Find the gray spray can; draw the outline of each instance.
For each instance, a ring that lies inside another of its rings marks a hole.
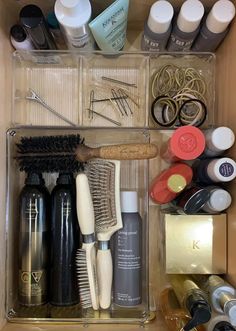
[[[113,299],[114,303],[120,306],[131,307],[141,304],[142,300],[142,220],[138,212],[138,201],[137,192],[133,191],[123,191],[121,194],[121,205],[123,228],[116,232],[114,239],[114,278]]]

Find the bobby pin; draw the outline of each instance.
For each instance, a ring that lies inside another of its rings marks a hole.
[[[133,114],[132,110],[131,108],[127,100],[126,101],[127,95],[125,95],[123,91],[120,89],[117,90],[117,91],[122,98],[123,96],[122,102],[124,105],[125,103],[128,108],[131,114],[132,116]]]
[[[111,89],[111,91],[113,98],[116,98],[116,100],[114,100],[122,116],[124,116],[124,114],[122,110],[123,108],[122,104],[120,104],[120,100],[117,99],[118,96],[115,90],[113,89]]]
[[[134,83],[130,83],[122,81],[108,77],[102,76],[102,78],[101,76],[102,80],[104,80],[112,82],[118,84],[132,87],[137,88],[137,85]]]
[[[101,116],[99,117],[106,119],[108,121],[109,121],[114,124],[118,126],[121,126],[121,123],[110,118],[95,111],[91,109],[88,109],[89,111],[97,115],[97,116]]]

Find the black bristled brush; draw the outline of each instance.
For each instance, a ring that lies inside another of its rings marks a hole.
[[[126,144],[110,145],[93,148],[84,145],[84,139],[78,134],[73,134],[71,135],[43,136],[27,137],[22,137],[20,141],[17,145],[17,159],[19,163],[19,167],[21,171],[32,172],[30,171],[51,172],[65,171],[76,172],[83,170],[83,163],[93,158],[120,160],[148,159],[156,157],[158,153],[158,147],[154,144],[148,143]]]

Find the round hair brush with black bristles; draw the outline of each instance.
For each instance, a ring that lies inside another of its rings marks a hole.
[[[51,172],[64,171],[77,172],[83,169],[83,163],[93,158],[97,158],[119,160],[127,160],[148,159],[156,157],[158,153],[158,149],[155,144],[147,143],[123,144],[102,146],[97,148],[91,148],[83,144],[85,140],[78,135],[73,134],[71,135],[43,136],[27,137],[22,137],[20,141],[17,145],[17,157],[21,171],[31,172],[29,171]]]

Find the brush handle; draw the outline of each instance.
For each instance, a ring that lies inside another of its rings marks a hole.
[[[108,159],[117,160],[131,160],[144,159],[148,159],[156,157],[158,153],[158,149],[155,144],[145,143],[135,144],[126,144],[112,145],[104,146],[96,148],[91,148],[87,146],[83,145],[79,145],[75,153],[78,161],[85,162],[89,160],[89,159],[96,158]]]
[[[97,253],[97,269],[98,281],[99,295],[99,299],[100,307],[103,309],[108,309],[111,303],[111,299],[112,279],[113,275],[112,260],[111,251],[112,250],[109,249],[105,250],[98,250]]]
[[[76,180],[76,199],[77,215],[80,228],[82,235],[89,235],[94,234],[95,230],[95,221],[93,205],[92,198],[90,191],[88,179],[86,175],[82,173],[77,175]]]

